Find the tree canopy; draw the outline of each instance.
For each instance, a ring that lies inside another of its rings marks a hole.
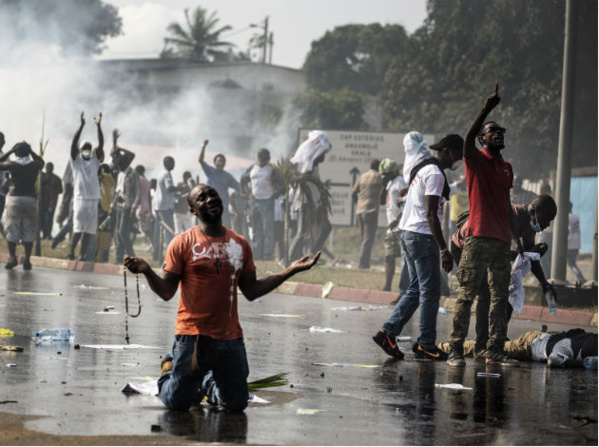
[[[215,11],[208,15],[207,9],[196,7],[190,15],[189,9],[185,9],[185,26],[175,22],[170,24],[167,29],[171,36],[164,39],[165,47],[160,56],[164,58],[186,58],[204,62],[225,61],[235,59],[236,55],[232,51],[234,44],[220,40],[221,34],[232,29],[229,25],[219,27]]]
[[[314,89],[310,89],[296,96],[292,102],[295,107],[300,111],[299,121],[301,127],[336,129],[364,129],[366,125],[363,118],[364,110],[364,105],[363,98],[361,94],[352,90],[347,87],[336,90],[331,90],[323,92]]]
[[[89,55],[101,53],[105,47],[104,42],[109,37],[115,37],[121,34],[122,22],[116,7],[101,0],[0,0],[0,42],[7,47],[17,44],[27,43],[47,46],[57,45],[65,55]]]
[[[377,23],[368,25],[349,25],[337,27],[332,31],[327,32],[322,38],[314,42],[304,64],[304,68],[309,86],[322,91],[347,87],[357,92],[375,95],[380,92],[385,74],[393,59],[403,57],[409,44],[407,35],[402,25],[381,25]]]

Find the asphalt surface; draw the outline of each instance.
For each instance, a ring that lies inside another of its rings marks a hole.
[[[406,353],[405,361],[392,361],[371,339],[389,315],[391,308],[365,311],[346,310],[361,303],[277,294],[271,294],[252,304],[241,297],[240,310],[252,380],[288,371],[288,385],[255,393],[271,403],[250,405],[243,415],[229,414],[203,405],[183,414],[166,410],[158,397],[125,394],[120,391],[127,382],[144,382],[158,377],[161,354],[171,351],[178,297],[166,303],[156,297],[140,277],[142,309],[140,317],[128,319],[130,343],[144,345],[145,349],[113,349],[105,345],[126,345],[123,277],[41,268],[26,272],[20,268],[0,273],[5,278],[0,288],[0,327],[12,330],[15,336],[0,338],[0,345],[22,345],[24,352],[0,351],[0,444],[16,443],[14,436],[7,439],[2,420],[16,415],[25,422],[19,434],[33,436],[40,443],[90,444],[92,438],[99,444],[180,444],[205,443],[291,445],[597,445],[597,371],[550,369],[540,363],[525,363],[516,368],[485,365],[482,361],[468,359],[466,368],[449,368],[445,363],[414,360],[409,342],[399,344]],[[31,337],[37,329],[66,326],[74,329],[79,350],[71,344],[51,343],[35,344]],[[540,328],[537,322],[517,320],[511,322],[508,334],[512,339],[526,331]],[[438,315],[438,342],[449,337],[452,314]],[[138,311],[134,275],[128,274],[129,311]],[[402,335],[418,337],[417,313]],[[454,390],[437,386],[456,382],[470,389]],[[312,326],[336,329],[341,333],[310,332]],[[565,325],[549,325],[550,332],[568,329]],[[478,372],[496,373],[500,377],[477,377]],[[314,363],[340,364],[344,366],[318,365]],[[102,350],[86,345],[103,345]]]

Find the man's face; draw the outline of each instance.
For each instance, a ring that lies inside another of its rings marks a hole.
[[[220,156],[219,156],[214,159],[214,164],[216,169],[220,171],[224,170],[225,164],[226,166],[226,161],[224,157]]]
[[[537,223],[542,231],[548,227],[556,216],[546,212],[542,209],[534,209],[533,211],[532,220]]]
[[[483,146],[488,147],[492,149],[502,149],[505,147],[504,142],[504,136],[506,129],[500,126],[494,122],[488,122],[484,127],[481,133],[480,139]]]
[[[81,157],[85,160],[90,160],[91,158],[92,153],[92,149],[91,145],[87,144],[86,144],[81,148],[80,153]]]
[[[209,224],[216,223],[220,221],[223,211],[223,203],[217,191],[213,188],[207,185],[200,185],[193,188],[190,194],[190,200],[191,212],[203,222]]]
[[[175,164],[174,159],[170,158],[166,158],[163,160],[163,164],[166,170],[171,171],[174,169]]]

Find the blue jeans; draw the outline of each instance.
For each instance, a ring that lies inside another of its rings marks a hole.
[[[399,335],[420,304],[420,335],[417,341],[422,347],[430,349],[435,347],[436,335],[436,322],[439,305],[440,293],[440,260],[439,249],[432,235],[425,234],[408,231],[403,231],[401,239],[403,262],[407,264],[410,281],[409,287],[401,297],[388,320],[382,327],[392,338]]]
[[[253,255],[255,260],[269,260],[273,259],[274,239],[274,198],[260,200],[252,198],[250,202],[252,233],[252,243]]]
[[[188,370],[193,353],[196,336],[190,335],[176,335],[173,347],[173,369],[162,375],[158,380],[159,396],[164,404],[171,410],[187,411],[198,398],[198,389],[208,398],[208,402],[213,405],[219,405],[228,410],[238,412],[243,411],[248,405],[249,394],[247,382],[249,371],[244,342],[242,338],[231,340],[215,340],[219,356],[219,365],[205,375],[201,383],[192,379]]]

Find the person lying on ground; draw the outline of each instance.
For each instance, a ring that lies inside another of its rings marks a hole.
[[[521,361],[547,362],[549,367],[583,367],[584,358],[598,356],[598,341],[596,333],[587,332],[578,328],[567,331],[553,334],[537,331],[530,331],[513,340],[507,340],[504,345],[505,350],[511,357]],[[476,340],[466,340],[464,344],[464,357],[474,357]],[[438,348],[447,353],[450,353],[450,342],[438,343]]]

